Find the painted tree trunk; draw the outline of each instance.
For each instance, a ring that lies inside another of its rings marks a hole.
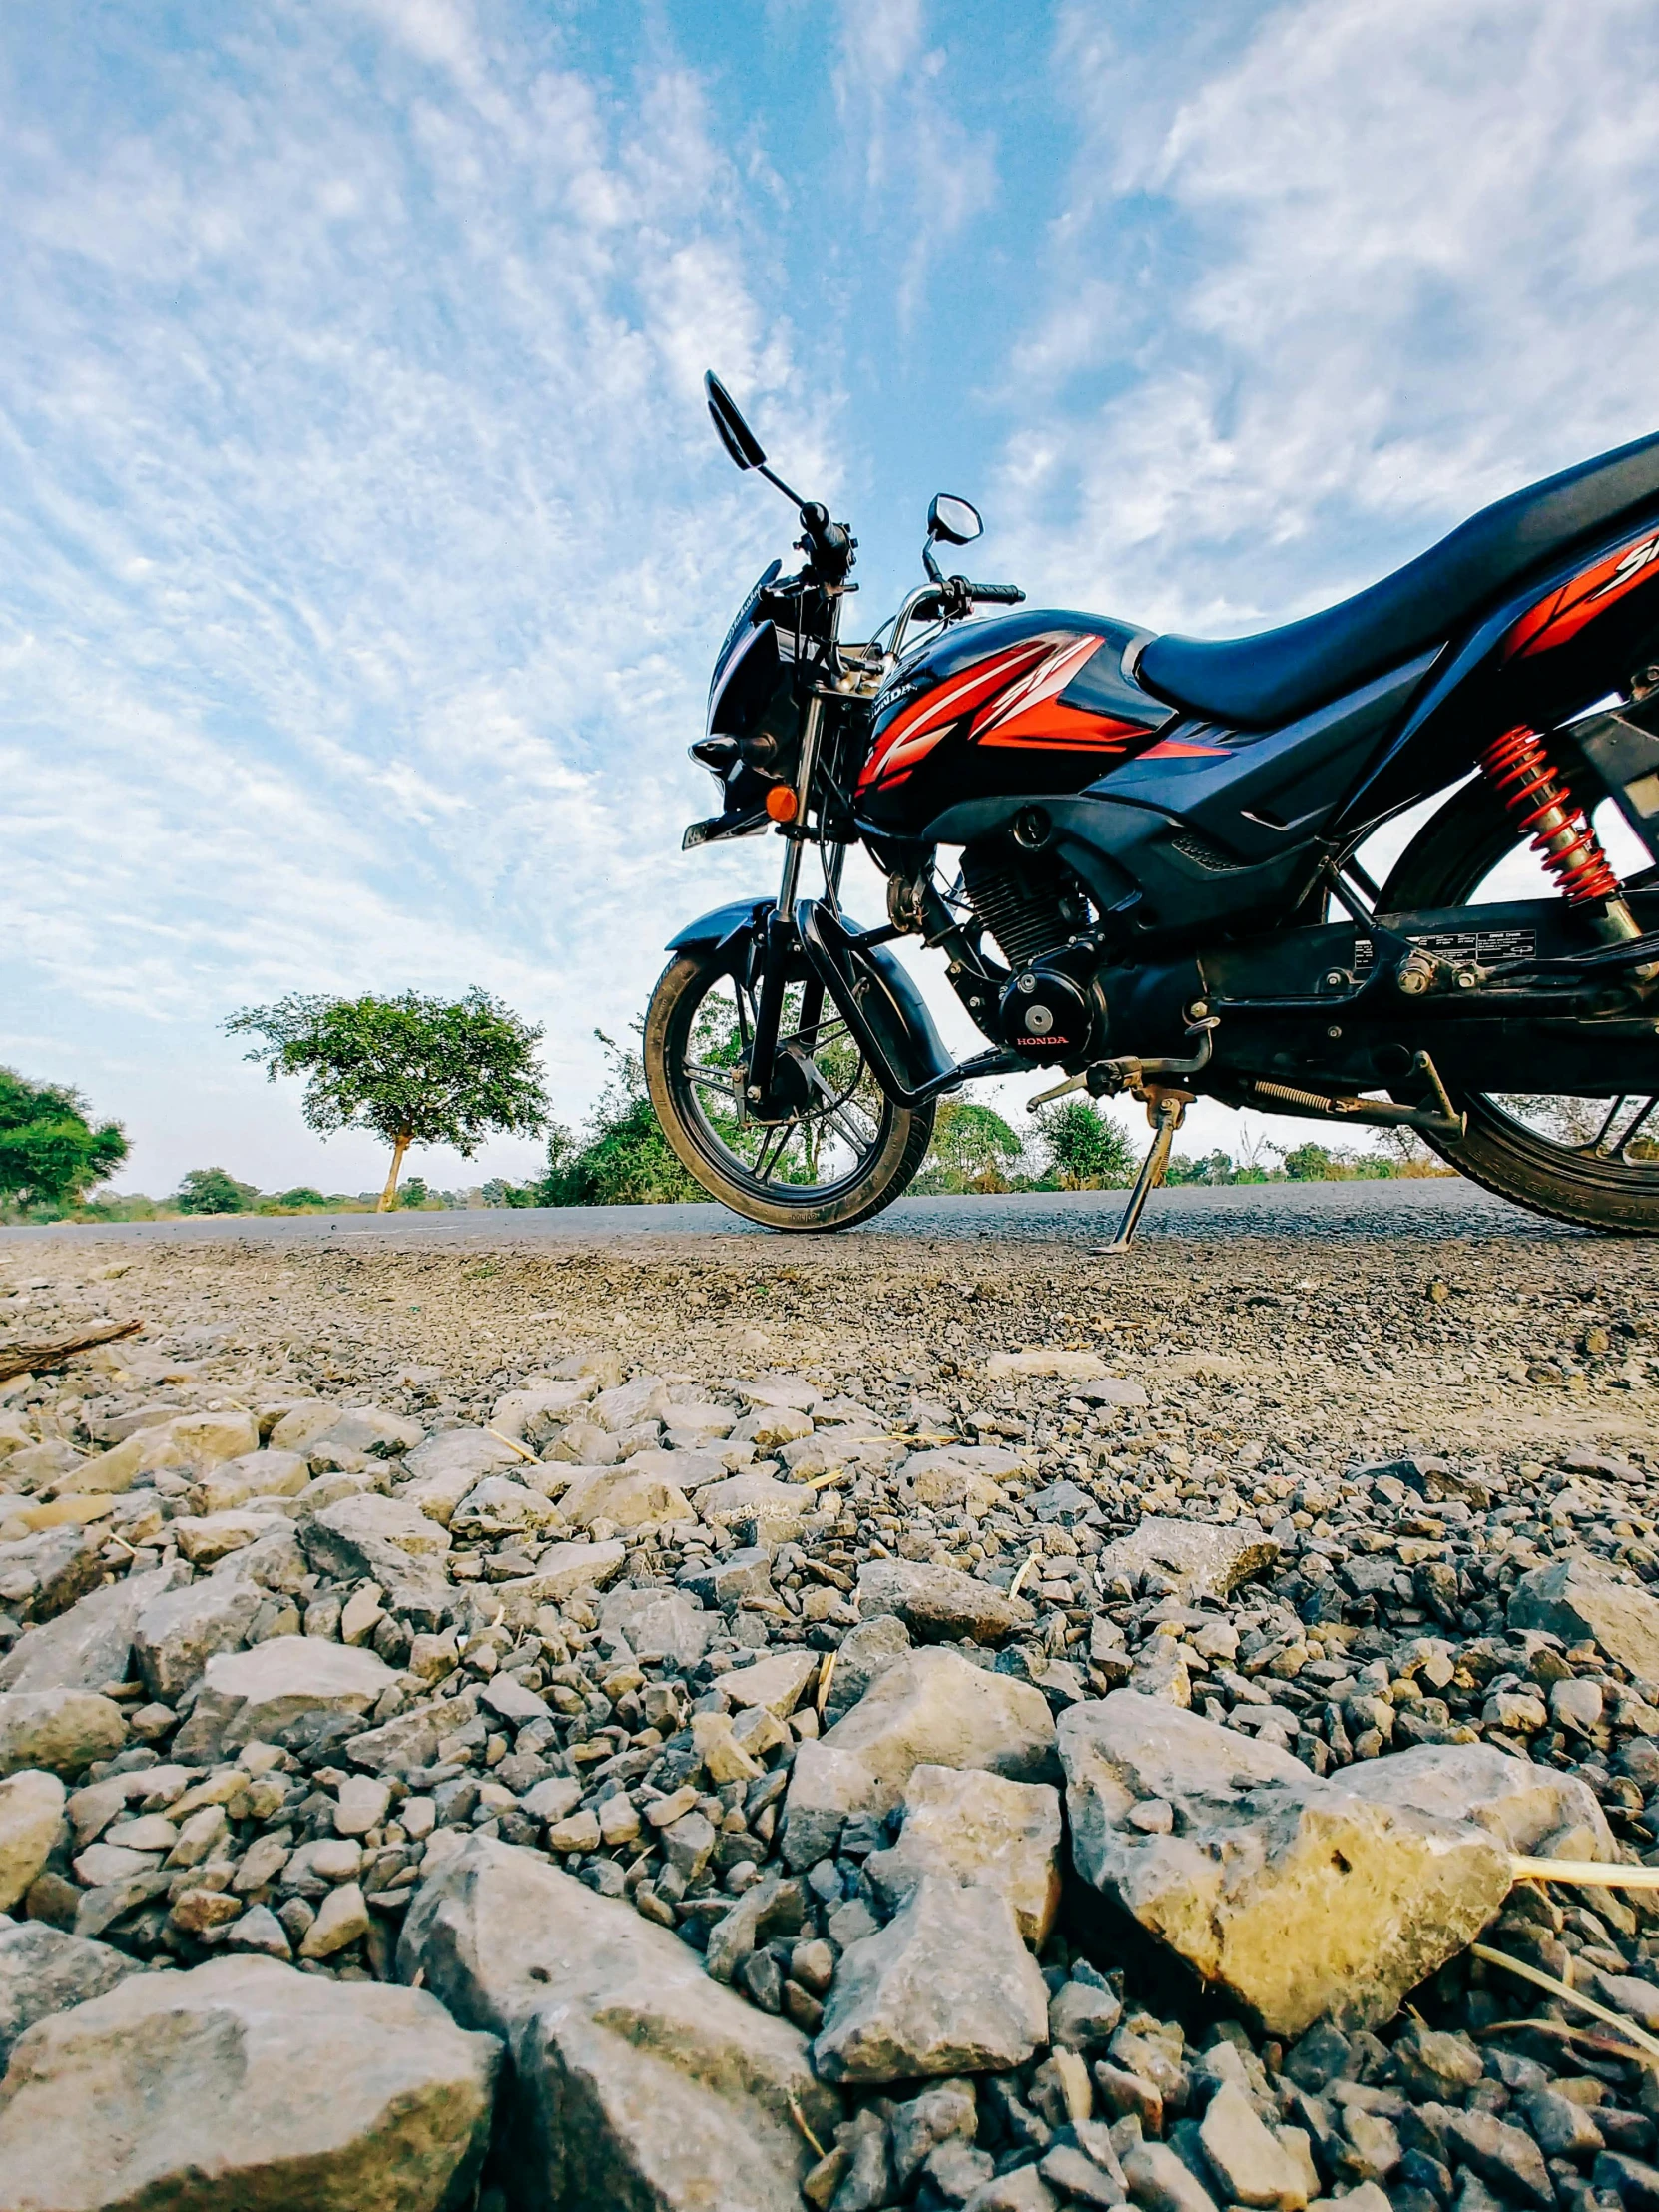
[[[375,1210],[380,1213],[391,1210],[395,1207],[396,1194],[402,1163],[411,1140],[409,1135],[400,1135],[395,1139],[391,1164],[386,1183]]]

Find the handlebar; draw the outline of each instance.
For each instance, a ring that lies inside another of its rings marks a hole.
[[[979,584],[967,583],[966,596],[973,602],[1014,605],[1024,602],[1026,595],[1022,588],[1009,584]]]

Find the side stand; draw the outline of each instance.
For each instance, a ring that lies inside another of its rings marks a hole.
[[[1148,1118],[1155,1133],[1121,1219],[1116,1237],[1110,1244],[1092,1250],[1091,1256],[1117,1256],[1129,1250],[1150,1192],[1164,1181],[1174,1137],[1183,1120],[1190,1095],[1171,1090],[1148,1093]]]

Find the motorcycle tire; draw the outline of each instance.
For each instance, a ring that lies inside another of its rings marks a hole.
[[[820,1233],[855,1227],[873,1217],[902,1194],[921,1167],[933,1136],[934,1103],[906,1110],[881,1096],[867,1152],[844,1177],[828,1184],[795,1184],[757,1177],[699,1106],[698,1089],[687,1074],[694,1025],[710,989],[730,974],[711,954],[686,953],[672,960],[655,986],[644,1023],[643,1058],[650,1097],[665,1138],[682,1164],[700,1185],[736,1213],[763,1226],[785,1232]]]
[[[1424,1134],[1430,1148],[1465,1177],[1532,1212],[1576,1226],[1627,1236],[1659,1235],[1659,1158],[1630,1160],[1599,1155],[1581,1146],[1561,1143],[1527,1126],[1496,1097],[1450,1088],[1451,1104],[1466,1117],[1466,1135],[1455,1143]],[[1526,840],[1489,785],[1478,779],[1461,787],[1414,836],[1388,876],[1378,901],[1381,913],[1469,903],[1492,870]],[[1658,1114],[1647,1133],[1659,1138]]]

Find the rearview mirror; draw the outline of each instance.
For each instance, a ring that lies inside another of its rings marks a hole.
[[[722,443],[737,467],[744,471],[762,466],[767,458],[765,452],[725,387],[712,371],[705,374],[705,385],[709,412]]]
[[[983,524],[978,511],[966,499],[943,493],[934,496],[928,511],[928,537],[957,545],[966,545],[982,534]]]

